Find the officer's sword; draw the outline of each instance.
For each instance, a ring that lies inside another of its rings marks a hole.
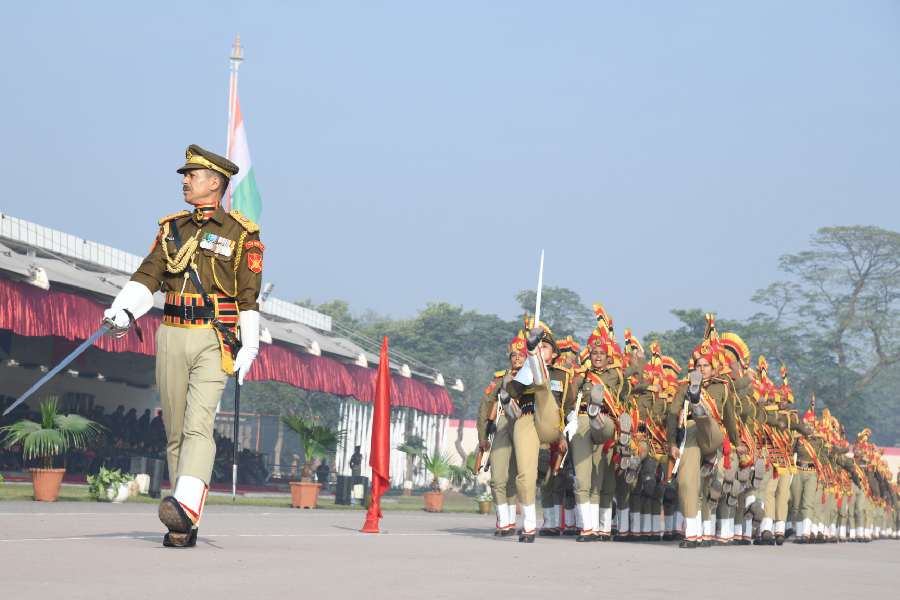
[[[95,332],[68,355],[58,364],[35,383],[3,412],[2,416],[5,416],[30,397],[37,390],[58,373],[94,344],[94,342],[113,328],[114,324],[108,320],[104,320],[102,324]]]

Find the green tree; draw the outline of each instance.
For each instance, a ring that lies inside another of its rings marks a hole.
[[[578,293],[567,288],[559,287],[544,287],[542,294],[541,320],[551,328],[558,339],[572,334],[584,337],[592,330],[596,321],[591,309],[583,303]],[[516,299],[524,314],[532,317],[535,309],[536,291],[525,289],[517,293]]]

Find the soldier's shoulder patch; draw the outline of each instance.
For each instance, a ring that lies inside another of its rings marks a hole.
[[[243,227],[250,233],[255,233],[259,231],[259,225],[252,221],[237,210],[233,210],[228,213],[233,218]]]
[[[162,225],[172,220],[183,217],[188,216],[191,214],[189,211],[185,210],[166,216],[158,220],[159,225]]]
[[[507,370],[499,370],[494,373],[494,377],[497,378],[501,378],[505,376],[507,372]]]

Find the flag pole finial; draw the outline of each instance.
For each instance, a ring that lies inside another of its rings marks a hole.
[[[241,45],[240,39],[240,35],[236,34],[234,42],[232,48],[232,53],[230,57],[231,63],[240,63],[243,59],[243,49]]]

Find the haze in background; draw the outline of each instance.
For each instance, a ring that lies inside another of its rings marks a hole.
[[[228,57],[234,33],[241,33],[246,60],[241,69],[240,96],[263,207],[261,223],[266,250],[265,277],[280,298],[345,299],[354,307],[403,317],[438,299],[511,318],[517,313],[515,292],[535,284],[539,249],[547,247],[546,283],[577,290],[587,304],[602,300],[620,330],[631,326],[638,335],[676,325],[670,308],[700,306],[737,319],[756,312],[750,295],[777,278],[777,256],[805,249],[810,233],[827,224],[870,224],[900,230],[897,208],[900,86],[900,6],[893,2],[756,2],[744,7],[720,3],[568,3],[563,7],[534,2],[469,3],[253,3],[197,2],[165,4],[31,2],[5,6],[0,101],[4,124],[0,158],[6,189],[0,211],[140,254],[149,249],[158,217],[183,209],[177,169],[190,142],[224,153],[227,109]]]

